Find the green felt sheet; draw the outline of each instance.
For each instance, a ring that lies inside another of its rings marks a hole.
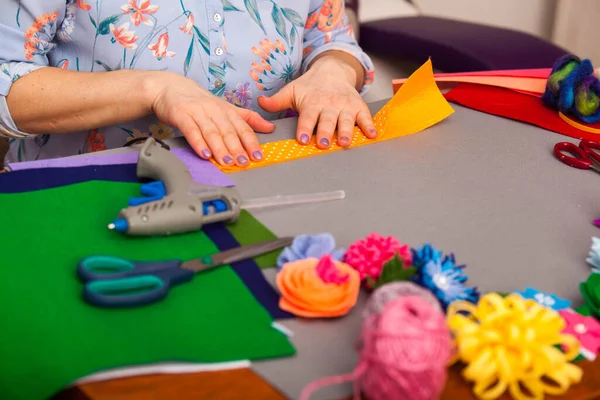
[[[227,228],[241,245],[247,245],[263,241],[275,239],[276,237],[271,231],[249,213],[243,209],[236,223],[227,225]],[[281,252],[281,248],[275,251],[253,258],[259,267],[264,269],[276,266],[276,261],[278,256]]]
[[[119,310],[99,309],[84,303],[81,298],[82,284],[76,279],[76,264],[83,257],[95,254],[106,254],[140,260],[189,259],[216,252],[217,248],[202,232],[159,238],[128,237],[108,230],[106,226],[126,204],[129,197],[139,196],[139,184],[94,181],[58,188],[19,194],[0,194],[0,225],[2,229],[0,266],[2,273],[0,296],[0,316],[2,323],[0,330],[0,397],[8,399],[40,399],[48,397],[76,379],[97,371],[111,368],[167,361],[218,362],[245,359],[260,359],[292,355],[294,350],[287,338],[270,326],[272,319],[229,266],[198,274],[193,281],[173,288],[165,301],[140,308]],[[247,229],[243,219],[236,227],[238,233]]]

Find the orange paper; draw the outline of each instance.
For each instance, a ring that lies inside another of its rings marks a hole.
[[[420,132],[436,124],[451,115],[454,111],[450,105],[445,99],[435,83],[431,61],[429,60],[411,75],[389,102],[374,116],[374,121],[378,134],[377,139],[368,139],[359,128],[355,127],[353,139],[350,148],[383,141]],[[247,167],[243,168],[235,165],[231,166],[223,166],[212,160],[215,165],[225,172],[235,172],[303,158],[335,151],[344,150],[334,141],[329,149],[322,150],[316,147],[316,140],[314,136],[308,145],[301,145],[295,140],[286,140],[268,143],[261,146],[265,159],[259,163],[251,161]]]
[[[357,301],[360,287],[360,277],[358,272],[347,264],[339,261],[332,261],[342,277],[347,276],[346,280],[341,283],[327,283],[317,274],[318,258],[309,258],[285,264],[277,276],[276,283],[281,295],[279,304],[280,308],[298,316],[313,318],[326,317],[337,317],[347,314],[355,305]]]
[[[469,83],[501,87],[514,90],[536,94],[539,96],[544,93],[547,80],[543,78],[517,77],[503,76],[435,76],[434,78],[440,89],[444,89],[449,88],[458,83]],[[398,90],[407,83],[407,79],[395,79],[393,82],[394,91]]]

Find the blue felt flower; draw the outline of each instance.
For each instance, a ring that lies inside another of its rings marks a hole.
[[[560,310],[569,308],[572,303],[568,300],[560,298],[552,294],[546,293],[533,288],[528,287],[523,291],[515,292],[520,295],[526,299],[532,299],[536,301],[540,304],[546,307],[551,308],[555,310]]]
[[[431,261],[442,260],[442,252],[432,246],[427,242],[423,247],[415,249],[411,249],[412,255],[412,265],[418,269],[421,269]]]
[[[432,259],[420,269],[417,275],[416,282],[431,291],[439,300],[445,309],[452,301],[463,300],[475,302],[479,299],[479,294],[477,288],[467,287],[464,283],[468,278],[463,272],[464,265],[456,266],[453,254],[451,254],[442,260],[436,256]]]
[[[586,262],[592,266],[592,272],[600,274],[600,238],[594,237],[592,239],[592,244],[590,252]]]
[[[335,249],[335,240],[331,234],[327,233],[321,233],[323,234],[309,235],[300,235],[295,238],[291,246],[285,248],[280,254],[277,260],[277,268],[281,269],[285,263],[292,262],[308,258],[315,258],[319,259],[325,255],[330,254],[334,260],[341,260],[345,251],[344,249]]]

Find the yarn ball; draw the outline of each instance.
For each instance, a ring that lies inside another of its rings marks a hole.
[[[428,301],[419,296],[407,296],[397,298],[387,303],[379,314],[372,315],[364,320],[361,335],[358,343],[359,361],[354,371],[350,374],[318,380],[307,386],[299,397],[300,400],[308,400],[312,392],[330,384],[354,381],[354,397],[359,400],[361,393],[370,400],[430,400],[439,398],[445,386],[447,378],[447,364],[452,355],[452,340],[443,314]]]
[[[309,258],[320,258],[327,254],[331,254],[334,259],[340,261],[343,257],[345,249],[335,249],[335,239],[330,233],[321,233],[321,234],[309,235],[300,235],[294,238],[291,246],[284,248],[277,259],[277,268],[280,269],[287,263]]]
[[[386,284],[378,288],[371,294],[363,311],[363,318],[367,318],[373,315],[381,313],[388,303],[401,297],[412,296],[417,296],[423,298],[437,310],[442,313],[442,309],[438,300],[431,292],[414,283],[406,281],[401,282],[394,282]]]
[[[295,315],[309,318],[336,317],[347,314],[356,304],[360,288],[360,281],[358,272],[348,265],[342,262],[333,260],[328,254],[320,259],[312,258],[297,261],[285,264],[276,277],[276,284],[281,294],[279,304],[280,308]]]
[[[364,280],[368,275],[373,281],[377,281],[385,263],[391,259],[397,254],[404,262],[404,267],[412,266],[412,254],[408,245],[403,245],[393,236],[384,237],[377,233],[371,233],[366,238],[358,240],[349,246],[344,256],[344,261],[358,271],[360,275],[360,279]],[[368,283],[366,287],[371,287]]]
[[[580,120],[586,123],[595,123],[600,121],[600,82],[594,74],[594,67],[589,59],[582,60],[575,56],[569,54],[560,58],[553,67],[547,82],[546,89],[542,97],[543,103],[550,107],[554,108],[565,114],[573,115]]]

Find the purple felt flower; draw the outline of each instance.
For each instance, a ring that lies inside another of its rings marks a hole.
[[[345,249],[335,249],[335,240],[331,234],[327,233],[321,233],[323,234],[311,235],[300,235],[295,238],[291,246],[285,248],[279,256],[277,260],[277,268],[280,269],[287,263],[309,258],[315,258],[319,259],[325,255],[331,255],[334,260],[340,261],[342,259]]]

